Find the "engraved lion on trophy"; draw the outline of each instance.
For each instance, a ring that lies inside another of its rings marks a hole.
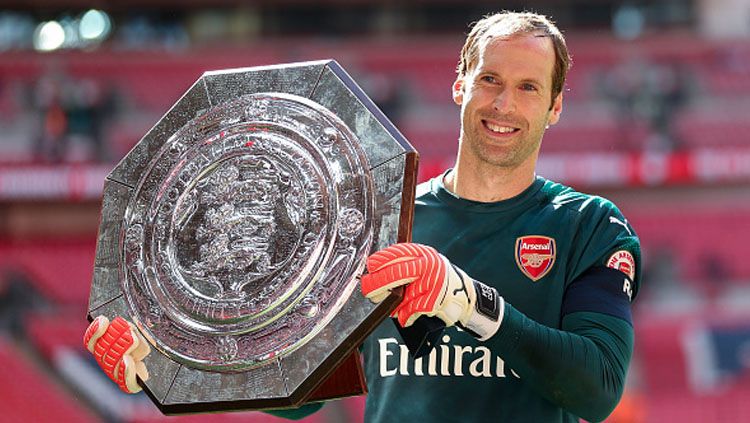
[[[292,257],[301,237],[304,215],[304,195],[301,185],[287,169],[267,158],[258,156],[243,156],[226,160],[196,184],[190,195],[191,217],[187,219],[180,236],[185,251],[180,261],[182,269],[202,293],[219,298],[232,298],[244,296],[247,292],[247,285],[271,276]]]

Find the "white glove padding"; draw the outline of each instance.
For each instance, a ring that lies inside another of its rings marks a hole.
[[[445,322],[446,326],[458,325],[482,340],[488,339],[499,329],[504,310],[504,302],[495,289],[473,279],[433,248],[425,245],[410,243],[402,243],[393,245],[370,256],[367,261],[368,274],[362,276],[361,281],[363,294],[374,302],[381,302],[393,288],[405,285],[404,297],[393,313],[403,327],[409,326],[421,316],[436,316]]]
[[[94,356],[97,362],[107,375],[126,393],[136,393],[142,389],[136,379],[136,375],[144,381],[148,380],[149,376],[143,360],[150,352],[150,346],[140,333],[131,323],[120,317],[116,317],[111,323],[105,316],[98,316],[88,327],[84,336],[84,345]]]

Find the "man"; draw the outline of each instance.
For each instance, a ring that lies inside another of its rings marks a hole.
[[[447,327],[430,354],[417,360],[410,356],[395,324],[387,320],[362,345],[368,390],[365,420],[369,422],[403,421],[460,422],[475,421],[577,422],[579,417],[592,421],[602,420],[614,409],[622,392],[633,344],[630,304],[639,287],[640,263],[639,241],[625,218],[609,200],[579,193],[534,174],[544,129],[558,122],[562,109],[563,87],[570,60],[563,36],[549,20],[537,14],[502,12],[476,22],[462,49],[457,78],[452,89],[453,99],[461,109],[461,130],[455,167],[418,187],[412,244],[396,244],[372,255],[367,262],[368,273],[362,277],[362,292],[373,301],[381,301],[393,287],[405,286],[404,298],[393,314],[400,326],[410,326],[422,316],[439,318]],[[320,408],[312,404],[294,412],[298,415]]]
[[[439,316],[449,327],[429,357],[413,360],[407,357],[394,325],[382,324],[363,345],[368,391],[366,421],[500,421],[575,422],[580,417],[594,422],[605,419],[619,401],[632,351],[633,335],[629,304],[638,289],[640,266],[639,242],[630,226],[611,201],[578,193],[534,174],[544,129],[558,122],[562,109],[562,90],[570,61],[565,42],[558,29],[543,16],[525,13],[502,13],[486,17],[475,25],[464,43],[452,97],[461,108],[461,129],[456,167],[418,187],[413,241],[433,247],[395,245],[369,258],[367,275],[362,278],[363,293],[378,300],[386,290],[407,282],[404,299],[395,312],[401,325],[409,325],[422,315]]]

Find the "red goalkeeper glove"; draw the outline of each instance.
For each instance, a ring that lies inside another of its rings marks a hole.
[[[126,393],[136,393],[142,389],[137,382],[136,375],[144,381],[148,379],[148,372],[142,360],[150,353],[150,346],[134,326],[123,318],[117,317],[111,322],[104,316],[97,316],[86,330],[83,341],[85,348],[91,352],[100,366],[109,377]]]
[[[376,304],[386,298],[392,289],[405,285],[404,297],[393,313],[402,327],[408,327],[421,316],[437,316],[448,326],[457,325],[481,340],[489,339],[498,329],[502,320],[504,309],[504,302],[495,289],[471,278],[432,247],[411,243],[402,243],[393,245],[371,255],[367,261],[368,274],[361,276],[362,293]]]

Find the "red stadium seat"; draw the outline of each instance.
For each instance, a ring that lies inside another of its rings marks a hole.
[[[90,289],[95,253],[95,242],[87,240],[71,242],[48,242],[42,241],[18,243],[0,242],[0,269],[4,268],[14,270],[19,270],[26,273],[39,291],[49,299],[60,304],[68,304],[79,305],[87,302]]]
[[[671,317],[667,318],[649,314],[642,314],[636,318],[636,357],[642,380],[641,392],[645,400],[645,422],[675,422],[686,423],[750,421],[750,403],[746,400],[750,394],[750,389],[746,379],[725,385],[718,389],[706,387],[692,386],[688,383],[688,369],[684,336],[694,323],[706,321],[710,316],[693,316],[689,319]]]
[[[709,268],[711,260],[716,260],[727,278],[734,279],[741,275],[750,275],[750,261],[745,258],[746,245],[746,237],[740,234],[750,234],[750,215],[747,210],[712,207],[683,209],[678,214],[670,206],[665,206],[661,209],[653,208],[649,210],[637,209],[630,210],[626,214],[637,231],[647,258],[654,258],[647,255],[656,254],[660,248],[666,248],[671,251],[677,267],[678,276],[686,280],[712,282],[707,280],[713,270]],[[727,234],[718,238],[717,234]]]
[[[76,308],[71,308],[67,311],[61,312],[36,312],[27,314],[25,320],[27,333],[31,341],[39,352],[49,361],[53,361],[56,350],[61,347],[65,347],[85,353],[82,343],[82,337],[88,325],[84,310]]]
[[[0,420],[10,422],[36,422],[41,423],[48,422],[52,423],[63,422],[94,422],[99,420],[92,414],[73,396],[60,389],[54,381],[38,369],[25,357],[27,353],[4,339],[0,338],[0,396]]]
[[[684,147],[691,149],[708,147],[717,148],[738,147],[747,146],[750,141],[750,120],[745,110],[735,115],[719,113],[709,113],[704,110],[697,110],[693,112],[686,112],[679,115],[674,122],[677,139]]]

